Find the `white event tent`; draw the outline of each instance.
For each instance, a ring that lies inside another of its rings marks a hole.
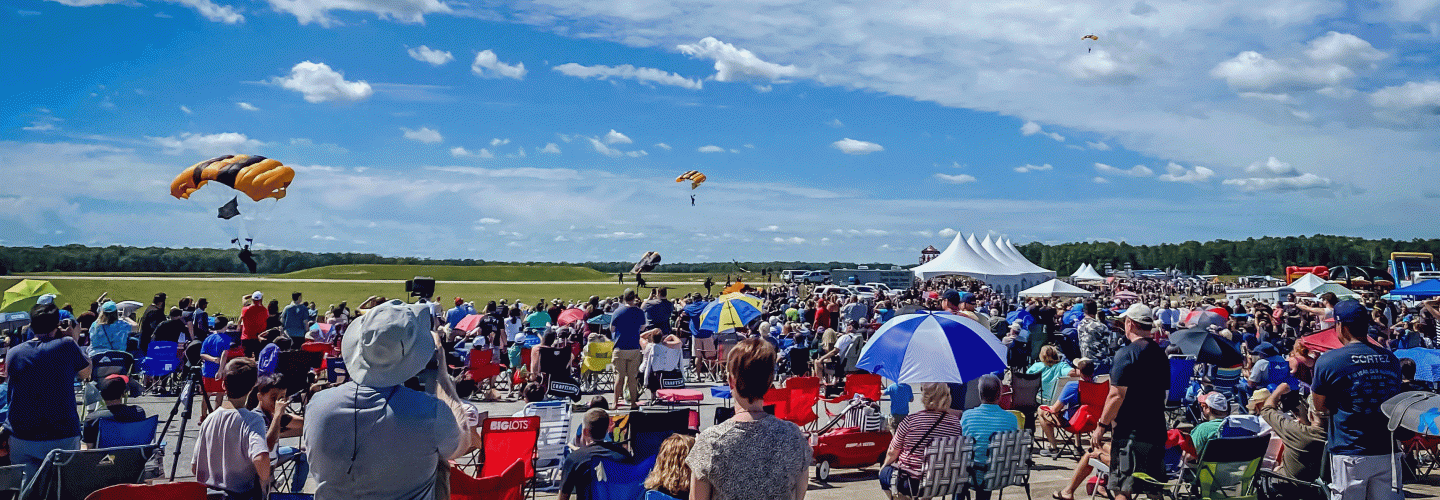
[[[1019,291],[1055,277],[1057,273],[1037,266],[1021,255],[1011,242],[1002,238],[992,238],[988,235],[982,240],[971,234],[968,238],[958,232],[951,243],[934,259],[911,270],[922,280],[947,275],[963,275],[985,282],[1004,295],[1014,296]]]
[[[1078,281],[1103,281],[1104,277],[1099,274],[1090,264],[1086,263],[1080,266],[1070,277]]]
[[[1061,281],[1057,279],[1053,279],[1046,282],[1019,292],[1019,297],[1092,297],[1093,293]]]

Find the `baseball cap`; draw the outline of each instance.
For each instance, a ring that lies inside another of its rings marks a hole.
[[[42,294],[36,301],[36,305],[45,304],[53,304],[56,296],[55,294]]]
[[[1356,300],[1352,299],[1347,299],[1336,304],[1333,308],[1335,320],[1348,326],[1360,327],[1362,331],[1370,325],[1371,318],[1368,310]]]
[[[958,304],[962,300],[961,296],[959,292],[953,289],[946,289],[942,294],[942,298],[948,302],[954,304]]]
[[[129,379],[125,375],[119,374],[113,374],[108,376],[97,384],[102,400],[110,401],[122,399],[128,390]]]
[[[53,303],[46,304],[37,304],[30,310],[31,330],[38,334],[48,334],[54,331],[58,326],[60,320],[58,310]]]
[[[107,301],[101,305],[101,312],[108,313],[113,312],[117,312],[118,308],[117,304],[113,301]]]
[[[459,297],[455,297],[454,302],[455,306],[459,306],[463,304],[463,299]]]
[[[1223,394],[1212,392],[1205,399],[1205,404],[1215,411],[1227,413],[1229,412],[1229,400]]]
[[[959,301],[963,303],[974,303],[978,300],[975,294],[967,292],[959,293]]]
[[[1143,325],[1149,326],[1153,326],[1153,316],[1151,308],[1145,304],[1137,303],[1132,305],[1124,312],[1123,317],[1131,320]]]

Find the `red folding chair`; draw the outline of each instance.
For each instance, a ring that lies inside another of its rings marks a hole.
[[[518,460],[524,462],[523,479],[526,483],[535,477],[533,459],[535,455],[540,431],[540,416],[525,417],[491,418],[484,420],[481,434],[483,461],[478,476],[485,477],[502,475],[509,466]]]
[[[837,404],[846,403],[856,395],[861,395],[870,400],[880,402],[882,397],[882,378],[875,374],[853,374],[846,376],[845,392],[834,398],[822,400],[826,403]],[[828,416],[836,416],[826,405],[825,410]]]
[[[141,484],[120,484],[106,487],[95,491],[86,497],[85,500],[205,500],[207,495],[207,489],[204,484],[197,482],[173,482],[149,485]]]
[[[524,475],[526,461],[517,459],[499,475],[476,478],[466,474],[452,464],[450,468],[450,500],[522,500],[524,496],[523,488],[526,481]]]
[[[1082,455],[1082,448],[1081,437],[1091,432],[1095,429],[1109,393],[1109,382],[1095,382],[1077,381],[1080,400],[1077,411],[1071,419],[1062,421],[1062,426],[1058,428],[1063,441],[1066,445],[1056,450],[1063,454],[1067,449],[1078,458]]]
[[[790,409],[791,403],[790,396],[791,390],[787,388],[770,388],[766,393],[764,397],[764,406],[774,406],[774,416],[787,421],[791,413]]]
[[[494,362],[494,354],[493,349],[486,349],[482,350],[470,350],[468,356],[469,366],[468,370],[472,379],[478,384],[479,383],[497,376],[503,372],[501,365]]]
[[[796,419],[790,420],[803,428],[817,421],[819,417],[814,410],[816,405],[820,399],[820,379],[816,377],[793,377],[785,381],[785,387],[791,391],[790,404],[790,412]]]

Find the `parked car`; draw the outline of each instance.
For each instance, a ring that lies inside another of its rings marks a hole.
[[[873,300],[875,297],[875,288],[865,285],[851,285],[846,288],[852,293],[861,299],[868,300]]]
[[[781,274],[781,281],[785,283],[796,283],[801,282],[802,278],[808,271],[803,270],[783,270]]]
[[[830,271],[810,271],[805,273],[803,277],[805,282],[815,284],[825,284],[830,283]]]
[[[837,295],[843,298],[849,296],[853,293],[845,287],[830,285],[823,285],[815,288],[812,292],[812,296],[821,297],[832,294]]]

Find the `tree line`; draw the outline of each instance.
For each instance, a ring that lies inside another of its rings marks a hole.
[[[1065,276],[1086,262],[1102,270],[1107,263],[1118,269],[1129,263],[1136,269],[1174,269],[1193,274],[1282,274],[1285,266],[1294,265],[1354,265],[1384,268],[1391,252],[1402,251],[1440,253],[1440,239],[1376,240],[1345,236],[1319,235],[1311,236],[1249,238],[1242,241],[1220,240],[1133,246],[1124,242],[1084,242],[1047,245],[1035,241],[1018,247],[1030,261]],[[163,272],[242,273],[246,271],[232,249],[63,245],[38,247],[0,247],[0,274],[38,272]],[[281,250],[255,250],[255,256],[263,273],[278,274],[331,265],[362,264],[433,265],[473,266],[511,264],[546,264],[538,262],[513,263],[472,259],[432,259],[357,253],[316,253]],[[729,274],[771,272],[789,269],[815,270],[858,267],[856,262],[802,262],[794,261],[703,263],[661,263],[653,272]],[[573,264],[608,273],[626,273],[632,268],[632,262],[584,262]],[[872,269],[888,269],[890,264],[868,263]]]
[[[1134,269],[1175,269],[1192,274],[1243,275],[1282,275],[1286,266],[1367,266],[1385,270],[1391,252],[1426,252],[1440,255],[1440,239],[1414,239],[1410,240],[1376,239],[1328,235],[1250,238],[1242,241],[1218,240],[1204,242],[1192,241],[1154,245],[1133,245],[1123,242],[1087,242],[1050,245],[1032,242],[1018,247],[1026,258],[1061,275],[1068,275],[1085,262],[1103,272],[1105,263],[1119,269],[1129,262]]]

